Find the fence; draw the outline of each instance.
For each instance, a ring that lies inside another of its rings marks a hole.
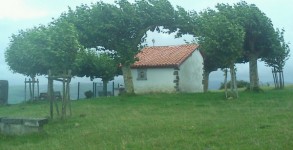
[[[70,96],[72,100],[84,99],[86,98],[85,93],[87,91],[91,91],[94,93],[94,97],[98,97],[102,95],[102,89],[103,91],[102,82],[92,82],[90,83],[78,82],[76,83],[71,83],[70,86]],[[25,101],[29,101],[30,97],[30,92],[28,88],[26,88],[26,90],[24,85],[19,85],[15,86],[9,86],[8,101],[9,104],[15,104],[20,103]],[[108,95],[106,96],[117,96],[119,93],[119,84],[118,82],[110,81],[107,86],[108,86]],[[34,88],[35,92],[35,99],[36,99],[42,94],[47,93],[47,85],[41,84],[40,83],[39,88]],[[57,92],[61,92],[62,95],[62,84],[55,82],[54,87],[54,91]]]
[[[103,92],[103,86],[102,82],[94,82],[91,84],[86,83],[82,83],[78,82],[77,85],[77,99],[85,98],[85,94],[84,93],[88,91],[92,91],[93,93],[93,97],[99,97],[104,95]],[[114,81],[107,83],[107,96],[117,96],[119,93],[119,83],[114,84],[116,83]],[[83,97],[82,95],[83,93]]]

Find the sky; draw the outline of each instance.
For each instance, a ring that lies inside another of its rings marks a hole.
[[[24,29],[31,28],[40,24],[48,24],[53,18],[57,18],[61,13],[67,11],[69,7],[74,8],[82,4],[89,4],[97,2],[96,0],[10,0],[8,1],[2,1],[0,7],[0,80],[8,80],[10,85],[19,85],[23,84],[26,77],[22,75],[10,71],[9,68],[5,62],[4,53],[9,44],[9,38],[12,34],[16,34],[19,30]],[[293,2],[290,0],[277,0],[279,1],[272,0],[268,1],[264,0],[246,0],[247,3],[254,4],[272,20],[275,28],[285,28],[285,40],[288,42],[293,43],[293,31],[292,6]],[[218,3],[226,3],[231,4],[239,2],[239,0],[168,0],[175,6],[180,6],[188,10],[194,10],[198,12],[208,8],[213,8]],[[168,45],[176,45],[183,44],[187,41],[193,41],[192,36],[186,35],[179,39],[175,39],[173,34],[170,35],[166,34],[148,32],[147,44],[152,45],[152,39],[155,39],[155,46]],[[271,72],[271,68],[265,66],[264,62],[259,62],[258,67],[260,82],[262,83],[273,82],[273,78]],[[293,83],[293,58],[290,57],[285,66],[284,70],[285,82]],[[248,64],[239,64],[237,67],[237,79],[242,80],[249,81],[249,69]],[[223,82],[224,79],[222,71],[217,71],[210,74],[210,82],[218,83]],[[46,84],[46,77],[38,77],[41,83]],[[81,80],[84,81],[91,81],[88,79],[75,78],[73,82]],[[103,0],[107,3],[114,3],[115,0]],[[292,57],[292,44],[290,44],[291,54]],[[135,0],[130,0],[128,1],[132,2]]]

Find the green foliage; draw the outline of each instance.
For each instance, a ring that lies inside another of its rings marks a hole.
[[[269,54],[265,57],[262,59],[267,65],[268,66],[272,67],[278,70],[278,71],[282,71],[284,66],[285,66],[285,63],[288,59],[290,55],[290,49],[288,43],[286,43],[284,37],[284,33],[285,31],[283,30],[279,31],[281,30],[277,29],[276,33],[277,39],[276,37],[273,49],[273,52]]]
[[[0,135],[0,149],[28,149],[32,150],[47,149],[60,149],[64,150],[79,149],[162,149],[205,149],[256,149],[260,150],[275,149],[291,149],[293,145],[291,141],[293,137],[293,116],[292,87],[286,87],[284,91],[267,89],[262,93],[257,93],[243,92],[238,100],[224,100],[223,93],[219,92],[212,92],[205,94],[201,93],[195,94],[158,94],[134,96],[108,97],[88,100],[72,101],[72,108],[75,110],[71,117],[64,121],[58,119],[50,120],[48,124],[44,126],[44,133],[24,136],[8,136]],[[40,103],[15,105],[9,106],[0,106],[0,116],[29,117],[43,117],[47,115],[49,107],[46,102],[38,102]]]
[[[196,39],[195,38],[195,42],[200,45],[200,49],[202,54],[204,58],[204,91],[207,91],[209,73],[218,69],[219,68],[229,68],[234,71],[234,65],[237,61],[239,59],[243,57],[243,47],[244,43],[245,31],[243,27],[239,23],[232,19],[228,17],[218,9],[217,10],[207,9],[199,13],[193,12],[194,11],[188,12],[178,6],[177,18],[182,22],[177,22],[174,26],[180,28],[177,36],[181,36],[188,33],[193,35]],[[233,81],[236,79],[234,72],[231,76]]]
[[[68,12],[61,15],[60,20],[66,20],[69,22],[74,24],[80,36],[79,37],[80,42],[87,48],[94,48],[98,46],[101,46],[107,49],[116,51],[116,55],[115,60],[120,63],[121,63],[124,69],[122,69],[125,81],[124,81],[127,92],[134,92],[133,88],[133,84],[131,80],[130,67],[136,60],[134,56],[139,52],[139,49],[145,40],[147,31],[153,31],[155,30],[160,31],[159,26],[167,27],[174,23],[175,10],[168,0],[139,0],[131,3],[126,0],[119,0],[112,4],[108,4],[101,2],[94,3],[89,6],[85,5],[78,6],[75,10],[71,9]]]
[[[114,59],[109,56],[112,54],[108,54],[102,51],[97,51],[94,49],[86,49],[84,50],[79,50],[77,58],[75,64],[76,70],[75,74],[78,74],[76,75],[82,77],[84,76],[92,78],[90,79],[92,80],[96,78],[100,78],[104,81],[108,81],[112,80],[115,75],[116,75],[118,67],[118,65]]]
[[[244,48],[245,53],[243,61],[246,61],[250,54],[251,55],[257,55],[258,58],[261,58],[270,53],[273,51],[273,43],[275,31],[272,22],[257,6],[253,4],[249,4],[244,1],[236,3],[232,6],[231,6],[227,4],[218,4],[216,7],[219,11],[221,13],[227,17],[230,20],[237,23],[242,26],[245,31],[245,39],[243,48]]]
[[[73,24],[63,20],[60,20],[52,22],[48,28],[49,32],[48,35],[50,39],[50,50],[46,56],[46,59],[49,64],[50,61],[50,69],[56,74],[63,74],[63,72],[68,70],[73,69],[75,60],[76,60],[78,50],[82,48],[78,40],[78,35]]]
[[[217,68],[230,68],[231,78],[233,85],[230,92],[237,92],[233,94],[238,96],[237,91],[233,91],[238,88],[233,86],[236,79],[236,75],[234,71],[234,65],[238,59],[242,57],[243,53],[242,49],[244,40],[244,31],[242,27],[238,24],[230,20],[224,15],[215,10],[207,9],[206,11],[200,12],[196,19],[197,24],[196,27],[198,27],[194,30],[194,34],[198,36],[197,39],[200,46],[201,50],[205,57],[205,74],[209,73]]]
[[[248,88],[249,86],[249,82],[241,80],[236,82],[238,88]],[[225,87],[224,83],[221,83],[221,85],[219,89],[221,90],[225,88]],[[231,84],[231,81],[227,82],[227,88],[230,88]]]
[[[11,39],[10,44],[5,53],[5,59],[8,65],[13,72],[16,72],[24,75],[33,77],[37,75],[46,75],[49,69],[53,70],[57,74],[63,73],[64,70],[72,69],[72,65],[76,58],[77,51],[81,48],[77,38],[77,34],[73,25],[67,22],[63,21],[56,21],[51,23],[48,27],[44,26],[35,27],[31,29],[23,30],[19,31],[19,33],[15,35],[12,35]]]
[[[96,78],[101,78],[103,82],[103,89],[104,93],[107,93],[107,85],[108,81],[113,80],[114,76],[117,75],[119,68],[118,70],[118,65],[115,60],[110,56],[114,54],[109,53],[105,53],[105,51],[96,51],[96,49],[87,49],[83,50],[79,50],[77,58],[75,64],[75,70],[74,74],[81,77],[85,76],[90,78],[92,80]]]
[[[198,37],[198,42],[201,47],[201,49],[206,57],[212,58],[214,63],[212,66],[217,65],[218,68],[225,67],[229,67],[235,63],[237,59],[243,55],[242,47],[244,40],[244,34],[245,34],[243,29],[240,25],[235,23],[231,21],[225,16],[220,13],[213,10],[208,9],[200,13],[198,18],[196,19],[197,23],[197,28],[194,32]]]
[[[231,65],[226,66],[233,61],[240,63],[250,62],[250,78],[251,88],[258,88],[259,84],[258,82],[257,59],[260,58],[270,65],[279,58],[279,66],[284,63],[289,52],[287,44],[282,39],[282,32],[277,31],[280,36],[276,36],[276,32],[270,19],[254,4],[248,4],[244,0],[233,5],[225,4],[216,4],[216,10],[208,9],[198,14],[192,11],[188,12],[178,6],[177,16],[180,21],[175,23],[173,28],[179,28],[178,37],[188,33],[193,35],[201,46],[202,53],[205,58],[205,72],[208,73],[217,69],[218,68],[231,67]],[[227,42],[230,47],[226,50],[223,45],[227,46]],[[238,31],[233,33],[233,30]],[[206,34],[206,37],[202,36]],[[236,45],[232,45],[233,42]],[[224,56],[218,54],[223,54]],[[227,59],[222,59],[227,57]]]
[[[23,30],[19,30],[18,34],[14,34],[11,36],[10,43],[8,47],[5,52],[5,60],[11,70],[15,73],[19,73],[27,76],[34,77],[37,75],[42,75],[46,74],[49,67],[47,62],[45,58],[46,54],[50,49],[50,43],[49,39],[47,35],[47,29],[43,26],[38,26],[40,27],[35,27],[31,29]]]
[[[249,62],[250,68],[249,66],[250,72],[250,89],[252,92],[254,88],[259,88],[259,80],[257,63],[257,59],[266,57],[272,54],[274,50],[274,46],[276,38],[275,34],[275,30],[271,21],[257,6],[253,4],[249,4],[244,1],[238,3],[231,6],[227,4],[219,4],[215,7],[219,10],[219,12],[223,14],[232,21],[236,22],[244,28],[245,32],[245,38],[243,46],[244,54],[241,59],[238,59],[238,62]]]
[[[141,0],[131,3],[126,0],[118,0],[115,5],[101,2],[94,3],[90,6],[86,5],[77,6],[75,10],[69,9],[70,10],[59,18],[67,20],[75,25],[80,35],[79,38],[81,42],[85,47],[90,48],[101,46],[107,49],[114,50],[117,52],[117,59],[121,64],[130,65],[135,61],[134,57],[138,52],[138,47],[144,42],[146,35],[145,33],[149,30],[153,31],[155,30],[159,30],[158,26],[163,26],[167,27],[169,24],[174,23],[174,9],[168,0],[155,0],[147,1]]]

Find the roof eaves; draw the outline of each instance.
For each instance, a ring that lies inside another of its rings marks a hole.
[[[148,68],[177,68],[181,65],[179,64],[164,64],[160,65],[132,65],[131,68],[133,69]]]
[[[193,50],[192,51],[192,52],[185,57],[181,62],[179,62],[178,66],[179,66],[185,62],[197,49],[199,47],[197,47]]]

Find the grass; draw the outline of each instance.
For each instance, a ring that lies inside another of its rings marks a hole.
[[[150,149],[154,150],[159,149],[185,149],[216,150],[220,149],[227,150],[247,150],[260,150],[277,149],[284,150],[293,148],[293,108],[292,95],[293,87],[288,87],[284,90],[277,90],[267,89],[262,93],[257,93],[241,92],[239,100],[225,100],[223,92],[213,92],[205,94],[201,93],[195,94],[156,94],[133,96],[110,97],[91,100],[82,100],[72,102],[73,115],[64,121],[57,119],[50,120],[49,124],[44,126],[44,133],[21,136],[8,136],[0,135],[0,149],[6,150],[11,149],[15,150],[20,149],[49,149],[54,150],[58,149],[67,150],[75,149],[79,150],[114,149]],[[5,106],[0,106],[0,116],[43,117],[48,116],[49,105],[48,102],[39,102]]]

